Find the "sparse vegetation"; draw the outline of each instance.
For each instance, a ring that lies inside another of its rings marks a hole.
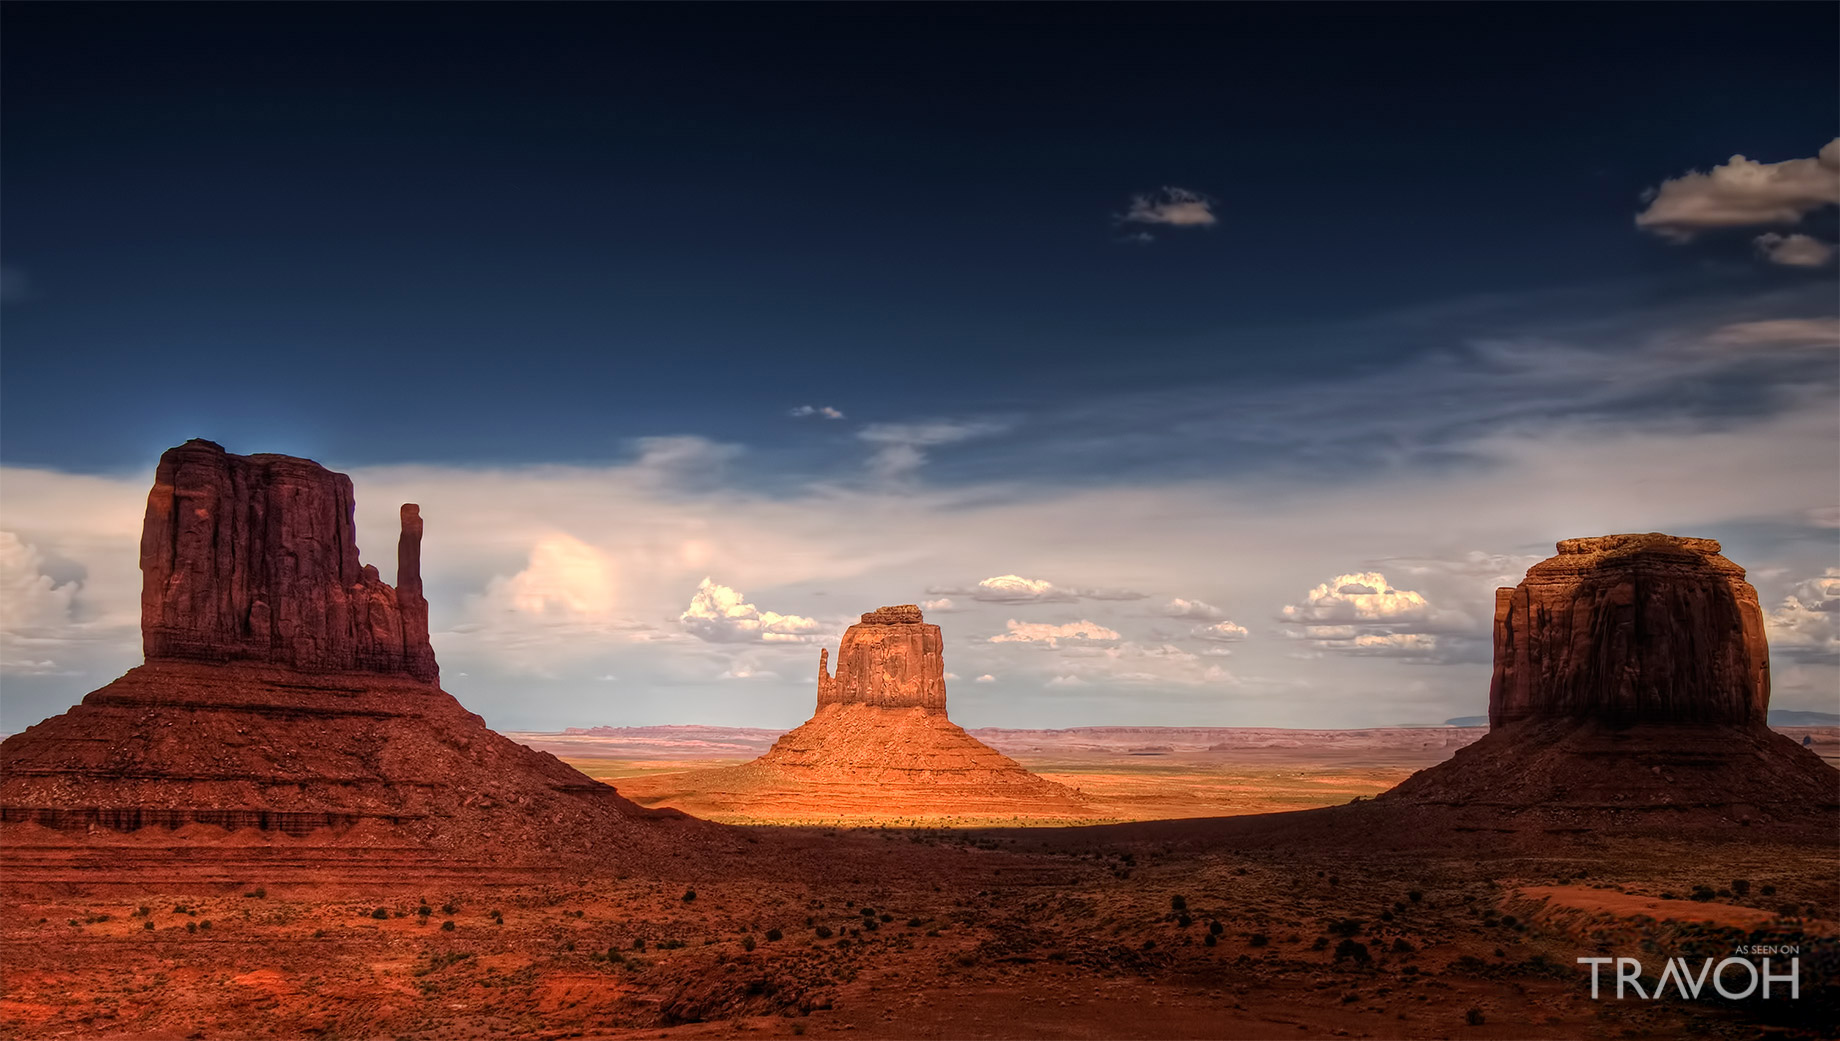
[[[1352,960],[1358,963],[1367,963],[1371,961],[1371,956],[1368,948],[1364,943],[1351,939],[1345,939],[1338,944],[1334,953],[1335,961]]]
[[[389,918],[389,911],[385,908],[379,907],[370,912],[370,917],[377,920],[384,920]]]
[[[1486,1018],[1480,1008],[1472,1007],[1465,1012],[1465,1020],[1468,1025],[1474,1026],[1478,1026],[1482,1025],[1486,1022]]]

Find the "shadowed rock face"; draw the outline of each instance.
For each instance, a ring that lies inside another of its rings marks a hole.
[[[1569,539],[1558,543],[1558,555],[1535,565],[1518,587],[1498,589],[1494,629],[1494,670],[1490,695],[1490,723],[1496,727],[1523,720],[1590,719],[1617,724],[1642,722],[1763,723],[1768,707],[1769,681],[1763,619],[1755,590],[1744,579],[1745,570],[1721,555],[1717,541],[1652,533]]]
[[[924,623],[921,609],[911,604],[882,608],[862,615],[860,623],[849,627],[841,640],[835,676],[828,672],[828,650],[821,650],[817,705],[860,704],[887,707],[917,707],[944,714],[946,694],[943,663],[943,640],[939,626]]]
[[[148,501],[141,546],[143,646],[150,661],[259,662],[312,672],[355,671],[405,675],[430,683],[439,678],[428,636],[428,606],[422,596],[419,559],[422,522],[415,504],[403,506],[396,589],[382,582],[375,567],[360,564],[353,521],[354,501],[350,479],[307,460],[278,455],[234,456],[210,441],[192,440],[163,454]]]

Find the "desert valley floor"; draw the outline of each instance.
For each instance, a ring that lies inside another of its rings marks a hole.
[[[384,834],[346,833],[342,854],[376,859],[371,880],[326,883],[314,866],[323,848],[287,835],[191,825],[150,842],[142,831],[88,843],[39,827],[11,825],[1,1026],[8,1036],[133,1038],[789,1037],[1683,1037],[1819,1036],[1832,1013],[1839,886],[1831,836],[1783,826],[1587,833],[1530,822],[1429,827],[1417,837],[1396,818],[1351,815],[1379,804],[1260,816],[1374,793],[1467,739],[1461,731],[1217,732],[1010,734],[977,732],[1034,769],[1084,789],[1115,815],[1153,817],[1185,807],[1193,819],[1078,827],[731,826],[684,831],[682,848],[635,860],[627,849],[607,849],[604,870],[523,874],[512,863],[487,876],[419,867]],[[1800,1002],[1593,1001],[1577,956],[1714,953],[1759,935],[1801,944],[1806,989]],[[744,758],[773,733],[658,729],[520,736],[598,774],[668,787],[669,771]],[[71,858],[137,866],[133,885],[32,883],[33,862],[70,878]],[[1814,738],[1831,763],[1840,730],[1788,730]],[[1261,747],[1209,752],[1185,746],[1226,741]],[[1322,813],[1347,815],[1344,827],[1322,827]]]

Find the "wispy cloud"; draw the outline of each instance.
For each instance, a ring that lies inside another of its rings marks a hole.
[[[1052,649],[1060,647],[1063,641],[1114,641],[1120,638],[1120,633],[1088,620],[1058,625],[1042,623],[1028,623],[1010,618],[1006,623],[1007,631],[989,638],[989,643],[1038,643]]]
[[[869,463],[871,472],[884,479],[897,479],[910,476],[927,462],[927,449],[993,435],[1007,430],[1007,424],[991,420],[937,420],[928,422],[871,424],[856,434],[862,440],[876,446]]]
[[[788,414],[795,418],[815,417],[832,420],[840,420],[846,418],[844,413],[835,407],[827,406],[800,405],[791,409]]]
[[[1773,231],[1756,237],[1753,241],[1760,255],[1776,264],[1795,267],[1819,267],[1825,265],[1835,255],[1835,247],[1806,234],[1796,233],[1785,235]]]
[[[978,602],[1004,604],[1069,603],[1081,600],[1124,601],[1144,599],[1147,594],[1125,589],[1102,589],[1059,586],[1049,580],[1028,578],[1013,573],[985,578],[972,587],[929,587],[929,594],[952,596],[966,596]]]
[[[1126,211],[1116,218],[1123,224],[1181,227],[1212,227],[1218,222],[1213,210],[1214,200],[1198,192],[1176,186],[1165,186],[1155,192],[1133,195]]]

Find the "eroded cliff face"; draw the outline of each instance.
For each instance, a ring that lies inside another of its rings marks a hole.
[[[841,640],[835,675],[828,673],[828,650],[821,651],[817,705],[861,704],[885,707],[917,707],[944,714],[946,695],[943,660],[943,640],[939,626],[925,623],[920,608],[911,604],[881,608],[862,615],[860,623],[850,626]]]
[[[148,501],[141,546],[143,648],[148,661],[259,662],[310,672],[356,671],[406,675],[432,684],[439,673],[428,637],[428,606],[421,593],[420,562],[421,517],[413,504],[403,506],[396,589],[383,582],[376,568],[359,562],[353,522],[354,501],[350,479],[307,460],[279,455],[234,456],[210,441],[193,440],[162,455]]]
[[[1570,539],[1558,543],[1558,555],[1533,566],[1520,586],[1498,590],[1494,628],[1494,670],[1490,694],[1490,722],[1495,727],[1524,720],[1591,719],[1609,723],[1666,722],[1740,724],[1765,722],[1769,695],[1768,656],[1757,593],[1744,579],[1745,570],[1724,557],[1717,541],[1649,533]]]

